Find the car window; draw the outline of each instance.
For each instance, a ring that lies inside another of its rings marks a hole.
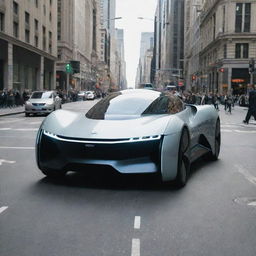
[[[143,113],[143,115],[156,114],[174,114],[182,111],[183,109],[184,111],[184,104],[182,100],[177,96],[174,95],[170,93],[164,93],[153,102],[151,104]]]
[[[31,98],[34,99],[41,99],[52,98],[52,92],[33,92]]]
[[[129,94],[124,95],[118,92],[109,95],[103,99],[99,102],[87,112],[86,117],[92,119],[96,119],[103,120],[126,119],[137,118],[142,115],[157,114],[173,114],[182,111],[184,108],[183,102],[176,96],[169,94],[152,93],[148,93]]]

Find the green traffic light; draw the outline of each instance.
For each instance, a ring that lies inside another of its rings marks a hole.
[[[67,64],[66,65],[66,72],[68,73],[72,73],[72,68],[70,63],[69,63]]]

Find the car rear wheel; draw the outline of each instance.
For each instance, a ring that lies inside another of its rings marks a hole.
[[[25,113],[25,116],[28,117],[29,117],[29,113]]]
[[[41,170],[43,174],[45,174],[47,177],[57,179],[57,178],[61,178],[65,176],[66,172],[67,171],[60,170],[48,169],[44,169],[42,170]]]
[[[189,149],[190,141],[188,129],[184,128],[181,135],[179,147],[178,164],[177,174],[175,182],[178,188],[179,187],[180,188],[185,186],[187,182],[189,173],[190,171]]]

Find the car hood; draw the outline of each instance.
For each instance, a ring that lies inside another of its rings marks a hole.
[[[107,139],[118,139],[136,137],[150,136],[159,135],[163,135],[165,131],[166,127],[172,116],[168,115],[156,115],[141,117],[133,119],[127,120],[97,120],[89,119],[82,113],[77,113],[69,111],[63,110],[58,110],[49,115],[44,121],[41,128],[46,131],[56,135],[75,138]]]
[[[53,104],[53,99],[47,98],[49,99],[45,98],[47,99],[29,99],[28,102],[33,103],[42,103],[49,104]]]

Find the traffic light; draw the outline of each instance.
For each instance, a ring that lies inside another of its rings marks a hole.
[[[70,61],[71,66],[73,71],[73,73],[80,73],[80,61]]]
[[[249,73],[253,73],[255,70],[255,60],[252,58],[249,62]]]
[[[68,73],[72,73],[73,72],[72,67],[70,63],[67,63],[65,69],[66,67],[66,72]]]

